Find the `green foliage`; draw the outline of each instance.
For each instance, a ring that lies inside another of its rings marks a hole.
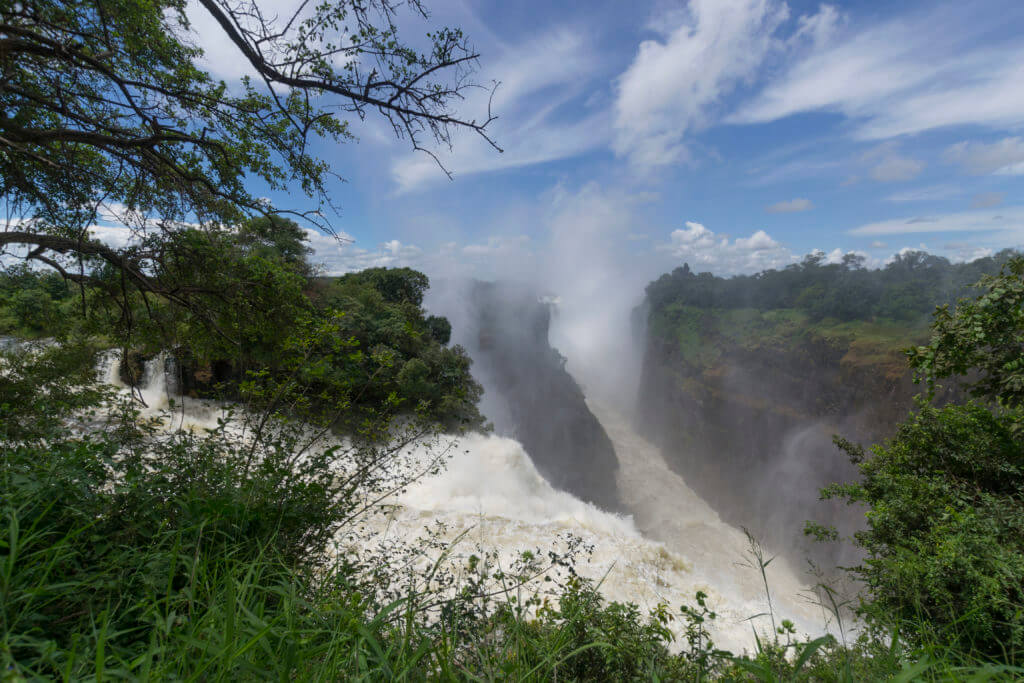
[[[822,496],[867,504],[867,529],[854,535],[867,556],[853,572],[865,582],[866,594],[862,610],[869,619],[896,629],[913,647],[939,649],[962,661],[988,660],[1010,665],[1020,662],[1024,648],[1024,444],[1020,437],[1022,399],[1020,365],[1024,325],[1021,309],[1024,293],[1024,259],[1014,256],[997,276],[984,276],[978,286],[985,290],[976,300],[962,300],[953,314],[946,305],[935,312],[931,343],[908,350],[911,365],[934,393],[938,379],[959,375],[982,404],[931,406],[924,399],[891,439],[872,448],[869,454],[861,447],[839,438],[837,443],[858,466],[864,479],[857,483],[827,487]],[[809,532],[829,537],[829,530],[811,525]]]
[[[64,314],[69,304],[73,304],[73,292],[58,274],[50,272],[33,271],[22,263],[0,271],[0,334],[5,333],[28,337],[59,333],[66,328]]]
[[[243,221],[238,230],[237,242],[246,250],[267,258],[276,258],[293,267],[302,274],[307,276],[311,274],[311,268],[307,262],[307,258],[313,251],[307,246],[308,236],[298,224],[288,218],[272,215],[259,217]]]
[[[976,286],[984,290],[975,300],[961,300],[952,314],[947,305],[937,311],[932,325],[933,335],[930,344],[909,350],[910,365],[917,371],[919,379],[925,380],[931,393],[940,378],[959,377],[974,396],[993,403],[1018,414],[1024,407],[1024,280],[1024,258],[1016,257],[1007,262],[997,275],[986,275]]]
[[[966,652],[980,652],[998,658],[1019,656],[1024,647],[1024,486],[1024,446],[1014,438],[1009,421],[976,404],[936,408],[924,405],[901,426],[893,439],[873,448],[871,457],[846,442],[839,443],[860,465],[863,482],[827,488],[822,494],[868,504],[868,529],[856,534],[857,543],[867,551],[866,559],[855,571],[864,581],[869,593],[868,614],[904,625],[905,635],[921,642],[949,643]]]
[[[347,275],[326,283],[315,296],[317,306],[328,311],[345,311],[337,320],[338,334],[352,344],[352,352],[346,358],[346,372],[357,386],[360,401],[373,405],[382,403],[391,395],[401,396],[407,409],[418,408],[443,423],[446,428],[479,428],[484,422],[476,406],[483,390],[470,374],[471,360],[461,346],[447,347],[451,326],[444,318],[424,315],[421,305],[423,294],[430,284],[426,276],[410,269],[388,269],[378,268]]]
[[[993,273],[1015,253],[1007,249],[994,256],[963,264],[950,264],[946,259],[921,252],[909,252],[898,255],[880,271],[863,268],[863,260],[849,255],[838,264],[824,264],[821,254],[812,254],[799,263],[780,270],[770,270],[752,275],[741,275],[726,279],[707,273],[695,274],[685,265],[649,284],[645,292],[654,316],[673,305],[713,309],[734,309],[751,308],[763,311],[778,309],[795,309],[807,314],[813,321],[831,317],[840,321],[865,320],[878,316],[897,320],[914,321],[925,317],[939,304],[951,302],[967,293],[971,284],[984,274]]]
[[[410,304],[418,307],[422,305],[423,296],[429,287],[429,280],[426,275],[409,268],[385,268],[379,267],[342,275],[338,280],[342,285],[351,284],[357,284],[371,287],[379,293],[388,304]]]
[[[256,177],[273,190],[298,189],[329,207],[326,182],[332,173],[327,163],[311,154],[311,143],[349,139],[347,115],[363,116],[366,106],[378,111],[417,146],[423,134],[445,140],[452,125],[482,132],[486,122],[462,120],[446,109],[462,92],[473,55],[459,30],[439,29],[430,33],[424,52],[418,52],[400,41],[394,20],[397,4],[388,0],[322,2],[297,17],[268,17],[250,3],[116,0],[31,0],[0,5],[0,32],[6,37],[1,57],[7,85],[0,94],[4,116],[0,121],[0,195],[19,207],[14,214],[43,222],[22,224],[35,232],[76,237],[73,231],[92,220],[96,198],[125,206],[140,231],[157,234],[164,228],[146,224],[147,219],[235,224],[245,216],[273,214],[271,205],[247,191],[247,182]],[[210,16],[221,31],[218,39],[237,49],[236,56],[260,75],[229,88],[201,68],[202,50],[187,37],[196,11]],[[375,64],[372,74],[354,66],[369,57]],[[426,8],[413,1],[411,9],[426,17]]]

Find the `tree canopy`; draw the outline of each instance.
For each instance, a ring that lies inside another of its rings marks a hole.
[[[707,272],[695,273],[685,264],[648,285],[646,290],[648,302],[656,311],[672,305],[727,309],[744,308],[770,309],[793,308],[806,311],[813,319],[834,318],[841,320],[869,319],[876,316],[909,321],[924,319],[937,305],[951,303],[970,293],[972,286],[982,275],[995,273],[1013,254],[1013,250],[1004,250],[998,254],[966,263],[952,264],[945,258],[918,251],[902,252],[882,268],[875,270],[865,268],[863,258],[849,253],[838,263],[827,263],[822,253],[809,254],[803,261],[778,270],[773,269],[754,274],[723,278]]]
[[[170,286],[151,276],[168,258],[174,232],[189,224],[207,231],[228,229],[254,218],[275,221],[283,213],[330,231],[330,177],[337,173],[314,152],[317,145],[352,138],[348,116],[362,119],[374,110],[417,150],[428,141],[449,142],[453,129],[469,129],[487,137],[488,111],[479,119],[459,118],[450,107],[473,84],[469,79],[477,55],[459,29],[442,28],[428,34],[428,47],[419,51],[402,42],[397,29],[400,5],[426,17],[421,0],[336,0],[302,4],[289,16],[269,17],[255,1],[201,0],[27,0],[0,4],[0,188],[9,222],[0,234],[0,249],[45,264],[77,282],[92,282],[90,264],[104,263],[123,272],[126,285],[184,304],[202,293]],[[195,12],[206,12],[253,75],[229,85],[201,67],[202,50],[191,31]],[[92,239],[88,230],[102,212],[114,212],[136,235],[130,246],[120,250]],[[299,189],[314,200],[315,208],[275,207],[252,191],[253,179],[272,190]]]

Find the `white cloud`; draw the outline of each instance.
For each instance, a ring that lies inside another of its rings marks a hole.
[[[820,249],[814,250],[810,253],[823,257],[824,263],[829,264],[841,264],[846,256],[855,256],[861,258],[864,267],[869,268],[876,268],[882,265],[882,260],[874,257],[863,251],[850,250],[846,250],[836,247],[827,253]]]
[[[1024,206],[1002,208],[997,211],[971,211],[932,216],[922,216],[889,220],[862,225],[849,231],[852,235],[880,235],[943,232],[1024,231]]]
[[[1017,137],[1008,137],[989,144],[964,141],[948,147],[943,157],[948,161],[962,164],[970,173],[981,175],[993,173],[1002,174],[1024,174],[1024,139]]]
[[[500,82],[494,94],[493,111],[501,116],[488,126],[488,132],[505,150],[501,154],[474,132],[456,132],[453,151],[435,150],[447,170],[459,176],[537,164],[575,156],[606,144],[612,135],[610,113],[600,110],[575,118],[564,115],[565,104],[584,94],[600,62],[587,35],[561,26],[489,57],[489,61],[475,80],[481,83]],[[436,161],[425,153],[408,153],[399,157],[392,166],[392,174],[399,192],[406,192],[447,179]],[[466,117],[479,119],[486,113],[490,96],[489,89],[471,90],[460,109]]]
[[[783,70],[761,92],[727,119],[735,124],[774,121],[800,112],[819,111],[838,112],[855,122],[854,136],[864,139],[883,139],[959,124],[979,124],[1001,129],[1024,124],[1024,48],[1017,42],[994,43],[990,35],[1005,27],[1005,12],[995,8],[987,12],[961,3],[950,3],[856,30],[843,31],[837,39],[822,43]]]
[[[971,205],[971,209],[978,209],[989,208],[1001,205],[1003,203],[1005,195],[1000,192],[984,192],[976,195],[972,198]]]
[[[405,244],[394,239],[379,244],[376,249],[370,250],[358,246],[349,236],[342,234],[338,236],[327,235],[315,230],[305,229],[309,246],[314,249],[309,262],[322,266],[324,273],[330,275],[337,275],[373,267],[397,267],[418,265],[425,257],[425,251],[416,245]]]
[[[116,249],[124,248],[130,244],[138,242],[139,234],[123,226],[92,225],[89,229],[89,234],[93,237]]]
[[[936,185],[934,186],[924,187],[895,193],[886,197],[886,201],[895,202],[941,201],[957,197],[962,194],[961,188],[953,185]]]
[[[442,162],[455,177],[521,167],[576,156],[605,143],[609,127],[607,115],[600,113],[574,123],[564,124],[553,123],[545,118],[527,122],[517,127],[509,125],[496,126],[492,132],[503,146],[504,152],[500,153],[476,135],[459,135],[453,155],[443,154]],[[392,174],[399,192],[409,192],[447,179],[435,160],[424,153],[410,153],[399,158],[392,166]]]
[[[706,124],[712,111],[730,91],[754,77],[769,53],[782,46],[773,34],[788,17],[788,5],[777,0],[691,0],[686,12],[674,11],[662,16],[663,25],[673,27],[662,32],[661,38],[642,42],[632,63],[618,80],[615,108],[615,152],[641,167],[652,167],[685,160],[688,154],[684,141],[685,134]],[[809,23],[805,31],[815,35],[822,29]]]
[[[792,200],[784,201],[768,206],[765,210],[770,213],[789,213],[806,211],[814,208],[810,200],[803,198],[797,198]]]
[[[490,236],[486,243],[470,244],[462,247],[461,252],[465,255],[471,257],[496,257],[519,258],[529,253],[530,238],[526,235],[518,235],[513,237],[503,236]]]
[[[234,43],[230,41],[217,21],[197,0],[188,0],[186,7],[186,15],[190,25],[191,39],[205,52],[199,64],[217,78],[222,79],[229,83],[240,80],[245,75],[258,80],[258,74]],[[301,4],[300,0],[260,0],[259,8],[263,16],[271,20],[291,17]]]
[[[700,223],[687,221],[684,228],[675,229],[670,235],[668,243],[658,245],[657,249],[670,255],[674,260],[688,263],[694,271],[709,270],[718,274],[730,274],[776,268],[795,261],[797,257],[762,230],[758,230],[749,237],[731,240],[726,236],[716,234]]]
[[[968,262],[993,255],[994,251],[990,248],[973,244],[960,242],[956,243],[950,243],[943,245],[948,257],[955,262]]]
[[[919,174],[924,166],[923,162],[893,154],[885,158],[871,169],[870,174],[872,179],[882,182],[891,182],[911,180]]]

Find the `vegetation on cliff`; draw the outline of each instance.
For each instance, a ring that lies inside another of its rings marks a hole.
[[[1022,436],[1024,397],[1021,387],[1024,341],[1024,258],[1016,257],[997,275],[984,277],[979,284],[984,292],[975,300],[961,302],[953,312],[945,306],[935,314],[930,343],[909,350],[910,363],[933,396],[940,381],[963,382],[979,402],[935,408],[922,400],[917,411],[890,438],[867,453],[862,447],[839,438],[837,442],[858,466],[863,479],[857,483],[830,486],[822,494],[868,505],[867,528],[853,537],[866,552],[865,560],[853,570],[868,588],[863,613],[899,629],[920,643],[936,643],[959,652],[978,653],[1003,661],[1020,661],[1024,653],[1024,443]],[[809,531],[821,533],[822,528],[811,526]]]
[[[852,440],[872,443],[891,436],[911,408],[918,390],[906,361],[905,348],[928,341],[928,314],[963,295],[976,293],[973,284],[984,273],[995,273],[1012,254],[1008,252],[962,265],[920,252],[905,252],[881,269],[870,270],[852,254],[840,263],[826,263],[819,253],[783,269],[729,278],[694,273],[684,265],[652,282],[647,289],[647,336],[637,418],[643,431],[660,446],[666,458],[704,498],[715,501],[720,512],[730,522],[750,528],[766,543],[799,561],[808,556],[827,566],[855,563],[857,553],[848,547],[817,547],[792,532],[811,516],[851,533],[863,520],[861,508],[834,503],[823,505],[817,500],[817,488],[856,475],[847,458],[832,445],[831,434],[842,433]],[[936,394],[939,401],[958,400],[962,394],[956,386],[946,386]],[[803,485],[794,487],[790,477],[797,472]]]
[[[831,318],[840,321],[886,319],[915,322],[927,319],[937,305],[950,304],[970,294],[973,286],[983,275],[995,273],[1013,254],[1013,250],[1005,250],[995,255],[955,265],[944,258],[921,251],[909,251],[898,254],[882,268],[875,270],[865,268],[863,258],[849,253],[838,263],[828,263],[820,252],[808,255],[803,261],[782,269],[724,278],[705,273],[696,274],[685,264],[648,285],[645,292],[652,311],[661,311],[672,305],[689,306],[705,309],[752,309],[761,310],[793,309],[803,312],[813,321]]]

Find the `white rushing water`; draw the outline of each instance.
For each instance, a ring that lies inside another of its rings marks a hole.
[[[715,511],[666,466],[656,448],[634,433],[620,416],[596,406],[591,406],[608,431],[620,459],[619,486],[623,498],[634,514],[628,517],[608,513],[550,486],[537,471],[523,447],[513,439],[489,435],[458,436],[456,453],[442,474],[419,481],[391,501],[399,507],[374,525],[378,533],[411,541],[436,522],[444,522],[448,540],[463,536],[451,553],[452,561],[459,562],[483,549],[496,549],[506,567],[521,551],[541,548],[569,532],[594,549],[588,561],[576,564],[578,574],[601,582],[601,592],[610,600],[635,603],[647,610],[665,602],[674,610],[684,603],[693,605],[696,591],[703,591],[719,617],[711,629],[718,646],[738,651],[753,648],[753,625],[760,631],[771,630],[769,617],[750,618],[768,611],[761,575],[750,563],[747,540],[743,532],[722,522]],[[803,597],[803,586],[779,557],[767,569],[777,621],[789,617],[803,634],[822,630],[821,612]],[[681,632],[683,625],[678,619],[674,625]]]
[[[98,374],[100,381],[117,389],[125,395],[133,395],[143,418],[159,419],[169,428],[190,430],[215,428],[219,418],[226,417],[222,407],[213,401],[191,398],[174,394],[168,384],[169,377],[167,357],[161,354],[145,363],[143,375],[138,386],[130,387],[125,384],[120,375],[121,352],[116,349],[103,353],[99,363]]]
[[[633,431],[627,420],[608,407],[593,402],[589,405],[612,439],[620,464],[617,484],[631,516],[610,514],[552,487],[538,472],[519,441],[498,436],[475,434],[442,437],[440,446],[454,453],[443,473],[424,478],[384,502],[390,512],[368,517],[372,536],[362,539],[354,548],[396,540],[412,543],[440,521],[446,529],[437,538],[459,541],[449,551],[447,561],[464,564],[468,556],[492,549],[506,568],[522,552],[557,547],[557,540],[569,532],[594,549],[590,556],[576,565],[577,573],[600,582],[600,590],[609,600],[632,602],[649,609],[666,602],[675,613],[682,604],[693,604],[696,591],[704,591],[718,617],[711,630],[718,646],[738,651],[753,647],[752,625],[762,632],[770,628],[768,617],[751,618],[768,610],[760,572],[750,565],[745,534],[726,523],[666,465],[657,449]],[[823,630],[820,612],[801,597],[802,585],[780,557],[769,566],[768,573],[777,620],[791,618],[805,634]],[[146,405],[142,415],[156,416],[170,407],[164,358],[149,361],[137,395]],[[212,402],[176,397],[171,427],[191,429],[213,427],[221,411]],[[126,392],[114,353],[105,358],[101,378]],[[678,618],[673,626],[681,631],[683,624]]]

